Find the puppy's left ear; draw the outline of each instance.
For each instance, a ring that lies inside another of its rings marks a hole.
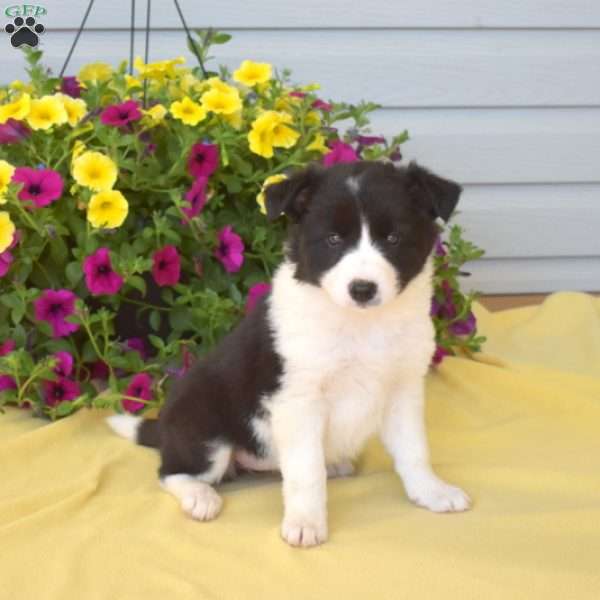
[[[414,200],[420,204],[434,219],[438,217],[442,218],[446,222],[449,220],[458,202],[462,189],[460,185],[452,181],[444,179],[419,166],[415,162],[411,162],[406,171],[406,186],[407,190]]]

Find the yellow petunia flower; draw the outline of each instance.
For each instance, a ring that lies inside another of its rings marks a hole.
[[[243,108],[238,89],[223,84],[227,87],[215,86],[201,96],[201,102],[206,111],[224,115],[230,115],[239,111]]]
[[[315,151],[323,154],[328,153],[330,149],[325,144],[325,137],[320,133],[316,133],[315,137],[311,143],[307,146],[307,150],[311,151]]]
[[[31,106],[31,98],[29,94],[25,93],[16,100],[10,103],[0,106],[0,124],[4,124],[9,119],[13,119],[19,121],[24,120],[29,114]]]
[[[15,169],[11,164],[3,160],[0,160],[0,204],[6,203],[6,199],[4,196],[12,179]]]
[[[265,200],[266,200],[265,191],[268,186],[273,184],[278,183],[289,178],[283,174],[277,174],[267,177],[263,182],[260,193],[257,195],[256,200],[260,208],[260,212],[266,215],[266,211]]]
[[[173,102],[170,107],[170,111],[174,118],[180,120],[187,125],[194,126],[206,118],[206,109],[186,96],[180,101]]]
[[[86,149],[86,145],[80,140],[75,140],[72,151],[71,156],[71,168],[73,171],[74,161],[84,153]]]
[[[124,77],[126,85],[127,90],[128,90],[135,87],[142,87],[143,84],[142,84],[141,80],[136,77],[126,74]]]
[[[157,104],[145,111],[144,111],[146,115],[150,117],[151,121],[155,124],[162,122],[168,112],[166,108],[161,104]]]
[[[233,127],[234,129],[239,130],[243,123],[242,112],[241,110],[234,113],[230,114],[223,115],[223,119]]]
[[[114,185],[117,179],[118,173],[117,165],[108,157],[96,151],[88,151],[83,153],[72,162],[72,173],[75,180],[79,185],[90,188],[95,191],[103,191],[110,190]]]
[[[287,125],[293,121],[291,115],[282,112],[272,111],[265,111],[252,123],[252,127],[248,137],[250,150],[254,153],[269,159],[273,156],[273,147],[279,147],[290,148],[295,144],[301,135]]]
[[[9,85],[10,89],[22,92],[31,94],[34,90],[33,85],[25,83],[19,80],[13,80]]]
[[[221,80],[219,77],[214,76],[205,81],[209,89],[213,89],[225,93],[238,93],[238,89],[234,87]]]
[[[96,84],[109,80],[112,76],[113,72],[112,66],[106,63],[100,62],[96,63],[91,63],[83,67],[78,74],[78,79],[81,81]]]
[[[96,194],[92,197],[88,206],[87,214],[87,218],[93,227],[98,228],[106,228],[110,229],[118,227],[123,223],[127,216],[129,207],[127,200],[120,191],[114,190],[108,190]]]
[[[264,83],[270,80],[272,76],[272,68],[270,64],[266,63],[256,63],[248,60],[244,60],[238,69],[233,74],[233,79],[238,82],[250,87],[255,86],[253,85]]]
[[[9,213],[5,211],[0,211],[0,253],[4,252],[11,245],[15,231],[15,226],[10,217]]]
[[[196,77],[192,73],[186,72],[180,77],[179,82],[180,89],[184,94],[188,94],[192,91],[201,91],[203,87],[203,83]]]
[[[35,130],[47,130],[56,125],[62,125],[68,121],[68,115],[62,100],[57,96],[44,96],[39,99],[32,100],[30,110],[27,118],[27,122],[30,127]]]
[[[185,63],[186,59],[181,56],[174,59],[145,64],[140,57],[136,57],[134,61],[134,68],[138,71],[141,78],[161,80],[165,78],[174,78],[176,75],[176,66]]]
[[[304,121],[306,125],[311,126],[316,126],[321,124],[321,117],[319,113],[315,111],[309,111],[306,115]]]
[[[87,113],[87,103],[82,99],[78,99],[62,94],[56,94],[55,96],[59,98],[62,102],[67,114],[68,123],[73,127],[79,124],[79,123]]]

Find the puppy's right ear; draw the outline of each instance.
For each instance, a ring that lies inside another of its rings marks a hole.
[[[272,184],[266,187],[265,192],[265,202],[268,220],[272,221],[278,218],[281,214],[285,214],[290,217],[292,221],[298,222],[306,212],[309,206],[311,193],[321,172],[319,167],[312,165],[305,169],[296,173],[289,178],[277,183]]]

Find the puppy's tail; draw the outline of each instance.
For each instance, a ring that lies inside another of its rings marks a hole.
[[[106,419],[109,426],[119,435],[138,444],[149,447],[158,448],[160,444],[158,421],[146,419],[129,415],[113,415]]]

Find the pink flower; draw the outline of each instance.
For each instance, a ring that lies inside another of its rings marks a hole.
[[[130,338],[125,341],[126,345],[128,349],[138,352],[141,358],[145,361],[148,357],[148,353],[145,341],[143,338],[137,337],[133,337],[135,338]]]
[[[469,335],[475,331],[476,327],[476,318],[474,314],[470,311],[466,318],[462,320],[457,321],[453,323],[449,326],[449,330],[455,335]]]
[[[34,303],[35,316],[37,320],[49,322],[53,330],[53,335],[55,338],[67,336],[75,331],[79,330],[79,325],[64,320],[74,313],[76,296],[70,291],[65,289],[55,290],[47,289],[42,294]]]
[[[13,119],[8,119],[4,124],[0,124],[0,145],[7,144],[15,144],[20,142],[30,134],[30,130],[22,123]]]
[[[150,401],[152,398],[152,393],[151,389],[152,381],[151,377],[145,373],[140,373],[133,377],[125,391],[126,396],[134,397],[144,401]],[[140,402],[130,399],[124,399],[122,403],[124,409],[132,413],[137,412],[143,408],[146,402]]]
[[[123,127],[142,118],[142,114],[139,107],[139,103],[133,100],[130,100],[125,102],[108,106],[101,112],[100,119],[104,125],[116,127]]]
[[[81,95],[82,86],[76,76],[63,76],[61,84],[61,93],[65,94],[74,98],[79,98]]]
[[[8,375],[0,375],[0,393],[9,390],[18,389],[14,378]]]
[[[14,259],[12,253],[7,250],[0,254],[0,278],[5,276],[7,274]]]
[[[359,157],[351,146],[341,141],[333,141],[330,145],[331,151],[323,156],[323,163],[325,166],[329,166],[340,163],[351,163],[357,161]]]
[[[205,177],[209,177],[217,168],[219,164],[219,150],[216,144],[198,143],[192,146],[188,160],[188,171],[194,178]]]
[[[378,144],[382,144],[385,142],[385,138],[381,136],[369,136],[357,135],[356,140],[361,147],[370,146]]]
[[[260,282],[262,283],[257,283],[250,287],[248,294],[245,307],[245,313],[248,314],[253,310],[260,299],[271,291],[272,286],[268,283]]]
[[[58,375],[62,377],[67,377],[71,374],[73,370],[73,366],[74,362],[73,357],[69,352],[63,351],[59,351],[54,354],[54,358],[58,361],[53,371]]]
[[[86,365],[90,371],[89,378],[92,379],[105,380],[109,378],[109,369],[106,363],[100,360],[98,360],[90,364]]]
[[[78,383],[65,377],[60,377],[55,381],[44,381],[42,385],[44,393],[45,404],[52,407],[64,401],[70,401],[78,397],[81,393]]]
[[[228,225],[221,229],[218,235],[219,244],[214,253],[216,257],[222,264],[227,272],[231,273],[239,271],[244,261],[244,244],[240,236],[233,232],[232,226]]]
[[[434,365],[438,365],[443,361],[444,357],[450,355],[450,352],[438,345],[434,354],[432,358],[432,362]]]
[[[318,109],[323,111],[326,112],[330,112],[333,108],[331,104],[324,101],[320,99],[316,99],[312,104],[312,108]]]
[[[14,350],[16,346],[16,342],[12,339],[6,339],[0,346],[0,358],[9,354]]]
[[[207,177],[203,176],[199,176],[185,195],[185,200],[188,202],[189,206],[182,208],[183,213],[185,214],[188,220],[198,215],[202,210],[206,204],[207,200],[206,193],[206,185],[208,181]]]
[[[167,245],[153,254],[153,263],[152,274],[155,281],[160,287],[176,285],[179,281],[180,275],[180,258],[177,249],[172,245]]]
[[[62,196],[64,184],[62,178],[59,173],[51,169],[42,168],[40,169],[34,169],[27,167],[17,167],[13,176],[13,181],[24,184],[17,196],[23,201],[31,200],[38,208],[45,207]]]
[[[306,94],[305,92],[297,91],[293,91],[288,94],[290,97],[303,98],[307,95]]]
[[[86,284],[90,292],[95,296],[104,294],[113,295],[117,293],[121,288],[123,284],[123,278],[113,270],[111,262],[108,248],[101,247],[93,254],[85,258],[83,262],[83,270],[85,274]]]

